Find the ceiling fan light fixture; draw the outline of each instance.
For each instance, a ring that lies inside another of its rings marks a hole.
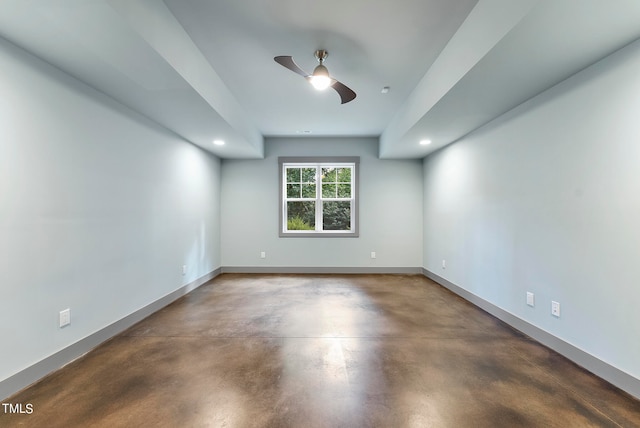
[[[351,89],[339,81],[331,77],[327,69],[323,66],[323,62],[326,58],[328,54],[325,50],[318,50],[315,54],[316,58],[320,63],[311,75],[303,70],[296,64],[291,56],[278,56],[274,57],[274,61],[286,68],[303,77],[317,89],[322,90],[330,87],[336,91],[340,97],[341,105],[353,101],[356,97],[356,93]]]
[[[324,65],[320,64],[315,69],[309,80],[316,90],[324,90],[328,88],[331,84],[331,79],[327,69]]]

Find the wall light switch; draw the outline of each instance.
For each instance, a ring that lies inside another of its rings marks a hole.
[[[187,267],[188,266],[184,265],[182,267],[182,275],[185,275],[187,271]]]
[[[371,258],[374,259],[376,258],[376,252],[371,252]]]
[[[260,254],[260,258],[265,259],[266,257],[266,252],[262,251]]]
[[[535,306],[534,293],[530,292],[527,292],[526,295],[526,301],[527,305],[533,307]]]

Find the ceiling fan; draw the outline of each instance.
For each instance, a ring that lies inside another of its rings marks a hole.
[[[314,55],[319,62],[319,64],[314,70],[312,74],[308,74],[297,65],[291,56],[277,56],[273,59],[281,65],[294,72],[304,77],[318,90],[324,90],[331,86],[341,97],[341,104],[347,103],[356,98],[356,93],[348,87],[330,76],[328,70],[323,64],[329,53],[324,50],[317,50]]]

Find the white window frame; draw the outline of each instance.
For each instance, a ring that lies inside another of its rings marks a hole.
[[[358,207],[359,203],[359,157],[279,157],[279,233],[279,237],[359,237]],[[293,199],[287,197],[287,188],[286,169],[291,167],[306,168],[316,168],[316,177],[320,177],[321,168],[332,167],[342,168],[347,167],[352,168],[351,179],[351,198],[322,198],[322,182],[320,178],[316,178],[316,198],[301,198],[292,200],[309,201],[315,201],[315,231],[287,230],[287,202]],[[351,230],[340,231],[334,230],[322,230],[323,201],[351,201]]]

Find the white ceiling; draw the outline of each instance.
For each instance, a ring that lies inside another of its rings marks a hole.
[[[166,4],[264,135],[296,135],[296,131],[310,130],[315,135],[380,135],[389,121],[466,17],[477,0],[339,0],[319,1],[279,0],[206,1],[202,0],[166,0]],[[273,61],[275,55],[290,55],[309,74],[317,64],[314,53],[318,49],[325,49],[330,53],[325,63],[332,75],[359,94],[352,103],[341,105],[336,91],[317,92],[300,76],[286,70]],[[386,95],[380,94],[385,85],[393,89]]]
[[[262,157],[265,136],[319,136],[380,136],[381,158],[419,158],[451,142],[640,37],[640,0],[289,0],[1,0],[0,5],[0,35],[194,143],[222,157]],[[275,55],[290,55],[309,73],[317,63],[312,54],[317,48],[330,51],[325,64],[332,75],[358,93],[356,100],[342,106],[335,91],[317,92],[302,78],[272,61]],[[211,141],[219,137],[228,143],[222,147],[212,146]],[[425,148],[417,143],[427,137],[434,142]],[[383,86],[390,86],[389,94],[380,93]]]

